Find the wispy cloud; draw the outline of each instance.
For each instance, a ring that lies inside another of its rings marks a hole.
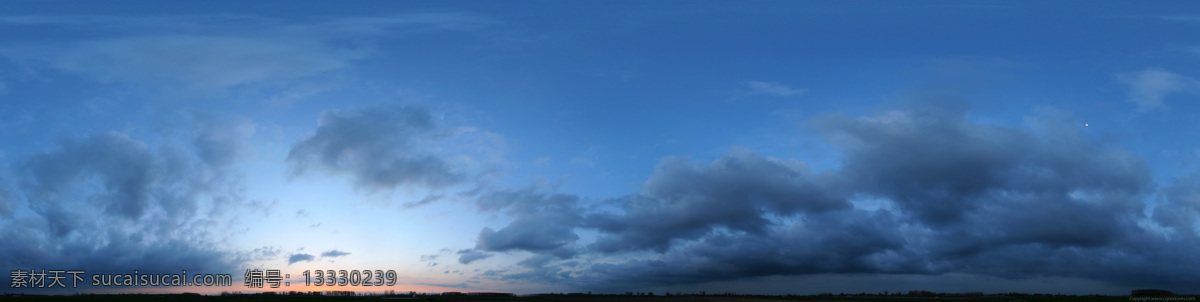
[[[749,88],[748,94],[753,95],[760,95],[780,97],[800,96],[806,93],[806,89],[800,89],[792,88],[782,84],[774,82],[749,81],[747,84]]]
[[[1200,16],[1176,15],[1174,16],[1160,16],[1156,18],[1167,21],[1184,22],[1200,22]]]
[[[348,255],[350,255],[350,253],[342,251],[336,250],[331,250],[323,252],[319,255],[322,257],[340,257]]]
[[[1159,68],[1148,68],[1137,72],[1118,74],[1118,79],[1129,87],[1127,100],[1137,105],[1139,111],[1144,111],[1164,107],[1164,99],[1173,94],[1195,94],[1200,93],[1200,80],[1179,74]]]
[[[308,31],[313,30],[335,32],[340,34],[351,33],[370,35],[377,35],[390,34],[398,32],[417,32],[447,30],[472,30],[498,24],[497,20],[474,14],[464,13],[445,13],[418,13],[397,15],[382,17],[354,17],[332,20],[309,26],[305,25],[295,26],[296,29]]]
[[[65,30],[87,30],[93,38],[50,42],[28,41],[0,50],[0,54],[22,61],[34,61],[53,68],[101,82],[195,91],[218,92],[250,86],[290,86],[294,81],[322,77],[323,81],[313,81],[284,90],[288,95],[273,96],[267,99],[277,100],[308,96],[330,89],[332,72],[344,71],[358,60],[372,55],[370,43],[339,43],[347,39],[391,38],[396,34],[475,29],[495,23],[489,19],[471,14],[449,13],[417,13],[382,17],[352,17],[308,23],[293,23],[267,18],[228,16],[221,17],[203,16],[129,17],[88,15],[76,16],[56,16],[34,15],[0,17],[0,24],[27,26],[55,26]]]
[[[240,15],[194,15],[144,16],[84,15],[20,15],[0,16],[0,23],[25,26],[58,26],[68,30],[92,30],[91,34],[103,34],[118,35],[133,32],[223,32],[244,31],[248,28],[254,28],[253,31],[286,31],[315,33],[325,35],[377,35],[438,30],[470,30],[498,24],[497,20],[480,15],[461,12],[425,12],[371,17],[357,17],[329,18],[306,23],[298,23],[274,18]]]
[[[37,60],[64,71],[82,75],[100,82],[181,86],[189,89],[215,91],[246,85],[297,79],[325,72],[346,68],[353,60],[365,57],[365,50],[333,47],[319,40],[301,37],[259,37],[203,34],[199,35],[160,35],[123,37],[66,43],[70,45],[13,47],[2,53],[18,59]]]

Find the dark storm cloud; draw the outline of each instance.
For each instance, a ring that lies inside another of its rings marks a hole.
[[[950,229],[932,235],[942,240],[942,244],[930,247],[934,253],[946,256],[965,256],[1000,245],[1032,243],[1054,246],[1098,247],[1113,243],[1135,228],[1134,220],[1140,216],[1142,201],[1153,186],[1147,164],[1139,158],[1117,147],[1089,140],[1060,112],[1046,111],[1040,116],[1026,118],[1033,132],[970,122],[958,111],[929,110],[925,111],[894,111],[875,118],[852,118],[844,116],[828,116],[815,122],[847,153],[841,173],[852,191],[892,200],[908,218],[925,227]]]
[[[322,253],[321,252],[321,257],[339,257],[349,255],[350,253],[342,251],[336,250],[329,250],[331,251],[326,251]]]
[[[437,124],[433,115],[427,109],[416,107],[384,107],[358,110],[333,110],[324,112],[320,118],[318,128],[312,136],[296,143],[292,148],[287,158],[295,174],[303,174],[314,167],[332,173],[346,173],[352,176],[356,187],[373,190],[389,190],[402,185],[413,185],[438,188],[458,183],[465,177],[455,170],[443,159],[423,149],[425,143],[443,138],[446,134]]]
[[[573,245],[579,238],[574,232],[582,218],[575,213],[581,212],[578,208],[579,198],[573,195],[542,192],[537,186],[523,189],[493,192],[480,197],[476,201],[476,207],[482,211],[503,211],[516,218],[502,229],[483,228],[478,236],[475,250],[495,252],[503,252],[519,250],[565,258],[577,253]]]
[[[503,228],[496,230],[485,228],[479,233],[476,249],[500,252],[514,250],[523,250],[538,253],[549,253],[561,257],[569,257],[575,253],[568,246],[579,238],[567,222],[562,221],[563,217],[551,215],[537,216],[532,215],[519,218]]]
[[[315,259],[313,255],[301,253],[296,253],[298,254],[293,254],[288,257],[288,261],[287,261],[289,265],[293,264],[297,262],[307,261],[311,261]]]
[[[100,272],[107,271],[120,271],[137,269],[143,272],[170,272],[185,269],[215,273],[232,271],[234,267],[225,251],[213,248],[211,244],[188,239],[152,240],[136,233],[111,230],[89,233],[95,238],[75,238],[59,241],[50,241],[43,235],[49,226],[41,219],[17,219],[0,229],[0,235],[7,241],[5,247],[0,249],[0,266],[15,269],[46,268],[81,269]]]
[[[860,117],[835,114],[811,120],[810,128],[844,153],[841,167],[813,174],[802,162],[770,158],[738,149],[708,164],[675,157],[664,158],[638,194],[590,203],[576,196],[524,190],[485,195],[476,202],[481,211],[503,212],[516,219],[501,230],[483,229],[475,248],[498,252],[527,251],[535,255],[518,264],[526,270],[504,271],[481,277],[619,290],[631,286],[690,284],[757,277],[839,273],[928,274],[965,273],[1016,279],[1032,277],[1069,277],[1104,281],[1127,286],[1166,286],[1181,289],[1200,287],[1200,273],[1183,268],[1200,264],[1200,258],[1184,248],[1200,243],[1193,227],[1200,215],[1200,176],[1181,177],[1160,191],[1151,216],[1143,214],[1157,190],[1145,161],[1111,142],[1086,136],[1070,115],[1046,108],[1025,119],[1026,128],[986,125],[968,119],[960,106],[930,106]],[[573,260],[555,264],[552,250],[579,245],[576,230],[598,231],[595,242],[566,257]],[[562,216],[584,218],[558,220],[542,213],[552,205]],[[652,257],[636,256],[639,251],[653,251]]]
[[[220,225],[228,218],[222,208],[244,206],[239,179],[229,167],[237,159],[228,155],[244,153],[246,133],[254,128],[251,123],[206,123],[202,118],[188,119],[186,126],[170,131],[154,147],[122,133],[109,132],[62,140],[56,147],[18,159],[13,166],[19,190],[5,196],[6,200],[20,198],[31,211],[28,215],[0,219],[0,236],[5,242],[0,248],[0,267],[16,268],[77,269],[100,272],[111,271],[173,272],[183,269],[213,273],[232,271],[239,260],[250,256],[219,248]],[[212,152],[213,148],[224,150],[223,155]],[[231,127],[244,130],[230,132]]]
[[[849,208],[850,204],[842,198],[821,189],[821,183],[828,181],[829,175],[811,175],[804,163],[766,158],[746,151],[735,151],[711,163],[691,162],[685,158],[672,157],[661,160],[652,177],[645,182],[642,194],[630,196],[616,200],[622,209],[619,213],[605,212],[588,216],[587,225],[609,234],[597,240],[594,248],[604,252],[647,249],[663,252],[671,246],[671,240],[687,240],[699,238],[719,227],[760,235],[772,224],[767,214],[788,216],[804,212],[820,212]]]
[[[1162,194],[1165,202],[1157,207],[1153,215],[1163,226],[1169,229],[1171,233],[1186,233],[1190,231],[1200,216],[1200,172],[1191,175],[1175,179],[1172,185],[1163,189]]]
[[[938,226],[961,222],[965,214],[979,210],[990,202],[1005,202],[1016,198],[988,198],[997,193],[1065,197],[1073,190],[1084,190],[1117,198],[1101,201],[1109,203],[1126,202],[1130,207],[1137,202],[1131,198],[1151,188],[1148,165],[1138,157],[1113,146],[1108,146],[1086,139],[1074,124],[1063,120],[1062,113],[1046,110],[1042,116],[1026,118],[1034,132],[1011,128],[986,125],[966,120],[964,112],[953,110],[918,110],[914,111],[893,111],[874,118],[854,118],[842,115],[827,116],[814,122],[831,142],[844,150],[846,158],[840,172],[847,179],[854,180],[853,190],[882,196],[894,201],[924,224]]]
[[[537,268],[544,267],[555,259],[555,257],[548,255],[535,255],[518,262],[518,266],[519,265],[530,268]]]
[[[716,231],[684,244],[675,244],[671,250],[650,259],[633,258],[612,262],[587,263],[576,270],[574,263],[546,266],[550,260],[535,256],[521,262],[529,271],[500,275],[501,279],[522,280],[580,286],[602,290],[615,291],[644,286],[697,283],[776,275],[795,275],[829,273],[857,273],[912,272],[902,255],[906,242],[899,230],[900,224],[888,213],[857,210],[813,214],[807,222],[769,227],[760,237],[741,232]]]

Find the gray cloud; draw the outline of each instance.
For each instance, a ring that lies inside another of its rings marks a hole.
[[[336,250],[329,250],[331,251],[326,251],[321,253],[320,256],[323,257],[339,257],[349,255],[350,253],[342,251]]]
[[[499,252],[514,250],[521,250],[539,253],[550,253],[560,257],[569,257],[575,252],[568,246],[579,239],[568,222],[564,221],[562,216],[550,215],[542,215],[538,216],[530,215],[519,218],[500,230],[494,230],[485,227],[479,234],[476,249]]]
[[[766,213],[788,216],[806,212],[816,213],[849,208],[850,204],[843,198],[822,189],[822,183],[833,181],[829,175],[813,175],[803,163],[762,157],[747,151],[736,151],[708,164],[690,162],[685,158],[672,157],[661,160],[652,177],[644,183],[643,193],[613,200],[621,207],[621,212],[607,212],[588,215],[586,225],[609,234],[598,239],[593,248],[605,252],[648,249],[662,252],[669,248],[672,240],[685,240],[696,239],[721,227],[754,234],[763,234],[772,223]]]
[[[245,206],[237,173],[230,168],[237,158],[216,159],[205,155],[205,144],[218,141],[227,145],[224,149],[231,153],[245,152],[244,135],[220,140],[198,141],[195,137],[217,137],[228,128],[216,125],[205,125],[202,119],[185,119],[185,126],[170,131],[154,147],[122,133],[109,132],[62,140],[56,147],[16,159],[13,166],[19,190],[4,195],[6,204],[17,199],[23,201],[19,206],[28,206],[29,214],[12,216],[0,215],[0,237],[5,238],[5,244],[0,247],[0,267],[67,267],[99,272],[107,272],[137,269],[143,272],[170,272],[185,269],[198,272],[215,273],[233,271],[237,264],[254,256],[250,253],[222,249],[218,243],[227,232],[220,228],[230,219],[225,208]]]
[[[518,262],[518,266],[519,265],[530,268],[538,268],[543,267],[555,260],[555,257],[548,255],[535,255]]]
[[[0,218],[12,218],[15,210],[16,206],[13,201],[13,197],[7,187],[7,182],[3,181],[3,179],[0,179]]]
[[[425,197],[418,201],[412,202],[406,202],[400,206],[404,207],[402,208],[409,209],[414,208],[430,204],[436,202],[445,198],[445,195],[441,194],[432,194]]]
[[[457,252],[460,256],[458,260],[461,264],[468,264],[475,261],[485,259],[493,256],[492,255],[479,250],[469,249],[465,249]]]
[[[538,253],[550,254],[562,258],[569,257],[577,253],[573,244],[580,238],[573,232],[583,218],[578,215],[579,197],[571,195],[541,192],[536,186],[519,190],[506,190],[489,193],[479,197],[476,201],[477,208],[482,211],[505,211],[516,219],[499,230],[484,228],[478,235],[475,250],[498,252],[504,252],[517,250]]]
[[[390,190],[398,186],[411,185],[439,188],[457,183],[464,179],[464,174],[456,171],[443,159],[423,149],[425,143],[442,139],[447,135],[436,123],[434,116],[427,109],[416,107],[386,107],[345,111],[335,110],[323,112],[316,131],[312,136],[296,143],[292,148],[287,158],[294,174],[303,174],[314,168],[333,173],[346,173],[352,176],[356,187],[371,190]]]
[[[33,156],[22,164],[22,172],[29,176],[26,183],[38,202],[30,204],[35,210],[47,215],[59,209],[57,206],[67,197],[69,187],[91,176],[97,177],[105,188],[104,192],[93,196],[106,212],[128,218],[140,217],[150,202],[150,187],[157,177],[154,163],[146,145],[119,133],[109,132],[77,141],[73,140],[65,141],[59,150]],[[61,236],[73,230],[72,226],[60,225],[68,221],[56,221],[55,234]]]
[[[1082,278],[1122,285],[1183,289],[1196,287],[1200,274],[1183,268],[1200,263],[1200,258],[1183,248],[1200,242],[1193,226],[1200,214],[1200,176],[1181,177],[1159,191],[1160,202],[1148,203],[1157,189],[1146,162],[1115,144],[1086,137],[1070,115],[1048,108],[1026,118],[1026,128],[986,125],[969,120],[962,106],[921,106],[869,116],[826,115],[810,121],[809,128],[843,151],[842,166],[814,174],[802,162],[765,157],[739,149],[707,164],[677,157],[664,158],[639,193],[618,198],[588,201],[576,196],[528,189],[481,195],[476,204],[481,211],[505,213],[516,220],[500,230],[483,229],[475,250],[531,252],[535,255],[518,263],[524,270],[492,271],[483,278],[616,290],[642,286],[692,284],[760,277],[855,273],[936,275],[962,273],[1018,279],[1032,276]],[[579,249],[576,231],[597,231],[596,242]],[[576,252],[559,257],[552,252],[566,247]],[[542,213],[561,213],[561,220]]]
[[[652,259],[634,259],[609,263],[593,263],[568,278],[556,278],[555,283],[573,284],[577,282],[594,283],[611,290],[649,285],[688,284],[777,275],[796,275],[830,273],[914,273],[914,268],[907,266],[905,257],[898,257],[907,243],[900,232],[900,224],[886,211],[849,210],[814,215],[806,222],[772,227],[764,236],[749,236],[744,233],[716,232],[687,244],[675,245],[675,249]]]
[[[293,264],[297,262],[309,261],[313,261],[315,258],[313,255],[301,253],[295,253],[297,254],[292,254],[288,257],[288,261],[287,261],[289,265]]]
[[[1041,141],[1032,133],[1016,129],[984,125],[970,122],[959,112],[917,111],[913,112],[892,112],[876,119],[830,116],[816,122],[846,153],[847,158],[841,172],[847,178],[863,182],[855,188],[889,197],[926,223],[936,225],[960,221],[965,212],[978,209],[987,193],[1018,191],[1026,193],[1066,195],[1071,189],[1100,190],[1110,193],[1136,194],[1149,187],[1148,167],[1144,162],[1127,152],[1088,141],[1073,127],[1074,123],[1050,122],[1044,118],[1029,118],[1030,125],[1048,138]]]

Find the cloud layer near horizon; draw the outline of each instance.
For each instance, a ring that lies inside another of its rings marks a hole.
[[[708,163],[677,157],[663,158],[638,194],[594,200],[537,187],[493,192],[476,200],[479,211],[504,213],[514,219],[501,229],[483,228],[473,250],[462,250],[464,264],[492,253],[522,251],[533,255],[519,266],[495,270],[483,278],[617,289],[628,286],[687,284],[758,277],[842,273],[927,274],[966,273],[1016,279],[1032,277],[1075,277],[1129,285],[1163,285],[1195,287],[1198,274],[1185,268],[1200,261],[1181,247],[1195,245],[1196,177],[1180,179],[1166,188],[1156,188],[1146,162],[1118,146],[1089,137],[1068,114],[1048,109],[1026,118],[1026,128],[994,126],[970,121],[962,110],[929,107],[889,111],[873,116],[824,115],[809,122],[810,128],[844,153],[841,168],[813,173],[802,161],[762,156],[740,148]],[[575,232],[597,232],[596,240],[585,242]]]
[[[1091,278],[1116,284],[1164,284],[1192,287],[1186,265],[1200,260],[1179,247],[1199,243],[1194,227],[1199,210],[1197,176],[1183,177],[1160,189],[1152,181],[1147,163],[1118,145],[1091,138],[1065,113],[1048,109],[1026,118],[1026,128],[985,125],[967,119],[964,111],[928,107],[888,111],[872,116],[823,115],[808,122],[808,128],[844,152],[840,168],[814,172],[803,161],[762,156],[748,149],[735,149],[708,163],[683,157],[664,157],[638,193],[616,197],[590,197],[554,192],[541,186],[494,190],[473,199],[478,212],[503,214],[512,220],[502,227],[481,229],[474,247],[457,251],[459,264],[470,265],[499,253],[524,253],[530,257],[512,267],[493,270],[476,278],[607,289],[737,280],[755,277],[850,273],[931,275],[965,273],[1016,279],[1034,276]],[[135,264],[144,270],[190,268],[226,271],[252,254],[211,249],[211,225],[225,206],[254,206],[239,199],[229,167],[248,151],[245,141],[255,130],[251,122],[225,116],[193,113],[190,133],[156,148],[115,131],[62,141],[58,148],[30,156],[19,167],[21,190],[3,193],[5,205],[24,195],[35,215],[13,219],[12,211],[4,210],[5,236],[13,243],[0,250],[11,266],[66,264],[95,269],[122,269],[148,257],[159,262]],[[355,185],[374,190],[410,185],[437,188],[465,180],[438,158],[420,151],[443,134],[427,109],[409,106],[325,112],[314,134],[294,144],[287,161],[300,172],[313,167],[336,174],[347,173]],[[438,162],[435,169],[412,169],[411,157]],[[310,254],[291,254],[287,264],[316,259]],[[329,249],[321,257],[341,257],[350,253]],[[583,240],[579,232],[595,232],[595,238]]]

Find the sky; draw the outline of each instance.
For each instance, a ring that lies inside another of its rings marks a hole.
[[[351,1],[8,1],[0,3],[0,270],[0,292],[202,292],[280,290],[463,292],[731,292],[764,294],[869,293],[917,290],[1121,295],[1140,287],[1200,293],[1200,171],[1200,3],[1131,1]],[[156,273],[231,274],[233,287],[137,287],[13,288],[11,271],[82,270],[90,274]],[[303,286],[303,271],[330,270],[395,270],[393,286]],[[278,289],[246,288],[242,276],[250,269],[281,271],[291,284]]]

